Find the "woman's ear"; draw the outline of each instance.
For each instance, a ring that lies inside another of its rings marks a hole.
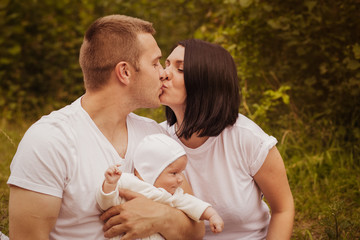
[[[119,62],[115,67],[115,73],[118,79],[122,84],[127,85],[130,83],[130,79],[132,70],[130,65],[128,64],[130,63],[125,62],[121,61],[123,62]]]

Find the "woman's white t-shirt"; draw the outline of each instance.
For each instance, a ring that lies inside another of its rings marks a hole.
[[[239,113],[237,121],[234,125],[225,129],[221,134],[216,137],[210,137],[206,142],[196,149],[186,147],[176,136],[174,126],[170,127],[164,122],[161,124],[170,134],[175,139],[183,146],[187,153],[188,161],[185,174],[194,192],[195,196],[211,204],[217,211],[223,219],[225,224],[223,232],[215,235],[211,231],[206,221],[206,234],[204,239],[220,239],[224,240],[245,239],[265,239],[270,219],[269,209],[267,205],[262,199],[262,193],[253,178],[262,165],[269,151],[278,142],[275,138],[266,134],[261,128],[252,121]]]

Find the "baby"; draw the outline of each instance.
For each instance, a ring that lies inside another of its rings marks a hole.
[[[133,161],[135,170],[135,175],[127,173],[122,173],[117,166],[110,166],[105,173],[105,180],[96,195],[97,201],[102,210],[106,210],[112,206],[123,203],[125,200],[119,197],[118,189],[123,188],[131,190],[142,194],[146,197],[155,201],[170,205],[181,210],[196,221],[203,220],[208,220],[212,231],[219,234],[223,229],[224,223],[222,219],[211,205],[191,195],[184,193],[181,187],[183,181],[183,177],[182,173],[185,169],[187,162],[186,154],[181,145],[171,138],[164,134],[155,134],[145,137],[140,143],[136,150]],[[145,239],[163,239],[160,234],[155,234]]]

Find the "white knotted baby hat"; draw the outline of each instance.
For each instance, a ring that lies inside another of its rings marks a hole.
[[[133,162],[134,163],[134,167],[140,175],[144,181],[153,185],[163,170],[169,165],[180,157],[186,154],[185,150],[183,148],[180,144],[170,137],[164,134],[153,134],[145,137],[141,140],[138,146],[135,151]]]

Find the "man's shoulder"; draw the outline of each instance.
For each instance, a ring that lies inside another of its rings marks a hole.
[[[165,129],[158,124],[155,120],[145,117],[134,114],[135,113],[131,113],[128,115],[127,124],[128,122],[128,127],[130,126],[136,129],[141,130],[141,129],[146,132],[155,133],[166,133]]]
[[[76,109],[74,109],[74,103],[57,110],[53,111],[47,115],[42,116],[39,120],[32,124],[26,132],[24,137],[28,137],[38,139],[46,139],[46,141],[50,141],[50,139],[57,140],[61,139],[61,137],[66,137],[68,142],[68,137],[73,135],[73,129],[78,118],[77,116]]]
[[[134,113],[130,113],[128,116],[128,120],[136,123],[136,122],[140,123],[155,124],[157,125],[158,123],[154,120],[146,117],[140,116]]]
[[[73,117],[79,115],[80,109],[80,99],[77,99],[77,100],[70,104],[62,107],[62,108],[53,111],[47,115],[42,116],[36,123],[37,124],[67,124],[72,125],[71,121],[76,117]]]

